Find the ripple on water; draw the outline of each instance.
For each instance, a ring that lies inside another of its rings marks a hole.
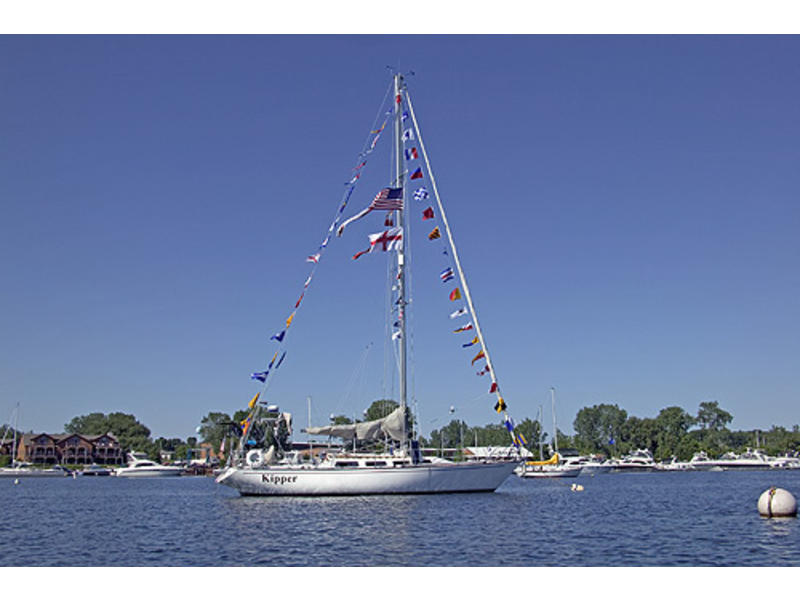
[[[772,484],[783,487],[800,496],[800,472],[613,474],[579,478],[586,491],[571,493],[568,482],[509,479],[495,494],[322,498],[247,498],[206,478],[134,480],[107,478],[25,480],[17,486],[0,479],[0,566],[409,566],[578,566],[755,565],[800,566],[800,527],[797,519],[762,519],[756,512],[757,497]]]

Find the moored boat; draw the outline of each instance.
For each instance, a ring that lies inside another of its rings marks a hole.
[[[45,467],[41,468],[28,463],[17,463],[10,467],[0,468],[0,477],[64,477],[72,474],[71,470],[56,464],[52,467]]]
[[[656,469],[656,465],[651,452],[647,449],[638,449],[621,458],[617,463],[613,465],[612,472],[648,472]]]
[[[439,274],[442,282],[458,279],[458,286],[450,294],[450,301],[464,300],[465,305],[451,314],[451,318],[470,317],[469,321],[455,332],[471,331],[474,339],[463,347],[478,345],[481,350],[471,363],[484,359],[486,363],[479,375],[490,375],[490,394],[498,398],[495,407],[517,448],[524,443],[507,411],[486,343],[446,217],[405,81],[401,74],[394,74],[392,95],[388,96],[391,106],[381,126],[371,132],[372,141],[359,158],[336,216],[317,252],[307,258],[312,266],[301,295],[283,330],[272,338],[282,345],[334,231],[340,236],[348,225],[374,211],[386,211],[384,226],[390,229],[369,236],[370,247],[355,254],[353,260],[374,251],[391,253],[392,286],[389,292],[390,340],[396,359],[399,386],[397,408],[384,417],[359,423],[311,427],[305,430],[308,434],[341,438],[353,444],[354,451],[331,452],[323,458],[301,462],[281,448],[272,433],[283,427],[291,430],[290,419],[258,397],[266,392],[266,379],[279,368],[286,354],[276,351],[266,370],[252,375],[265,386],[248,405],[249,413],[243,422],[238,450],[215,481],[235,488],[243,495],[291,495],[314,496],[382,494],[413,494],[494,491],[509,476],[520,461],[518,454],[508,459],[490,459],[460,462],[422,458],[408,405],[408,328],[406,312],[410,299],[411,254],[406,251],[410,200],[423,201],[433,195],[436,204],[421,211],[423,220],[436,219],[438,224],[427,237],[447,244],[443,255],[450,264]],[[381,190],[368,207],[340,224],[340,219],[384,128],[390,123],[395,136],[392,154],[394,161],[390,186]],[[430,180],[431,190],[423,186],[412,192],[409,187],[412,181],[423,179],[426,173]],[[357,442],[383,446],[383,451],[357,451]],[[413,172],[406,169],[406,161],[424,160]]]
[[[106,468],[96,464],[92,464],[80,471],[80,476],[110,476],[112,473],[112,469]]]
[[[118,468],[114,470],[114,474],[118,477],[174,477],[182,475],[184,469],[176,466],[162,465],[146,458],[145,459],[131,452],[127,466]]]

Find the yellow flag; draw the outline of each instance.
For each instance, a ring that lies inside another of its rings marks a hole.
[[[482,349],[472,360],[472,362],[473,366],[475,362],[480,359],[485,357],[484,351]]]
[[[248,406],[249,409],[252,409],[255,405],[258,400],[259,396],[260,396],[260,392],[258,392],[249,403]]]
[[[289,316],[286,322],[286,325],[287,329],[289,328],[292,322],[295,315],[296,311]]]

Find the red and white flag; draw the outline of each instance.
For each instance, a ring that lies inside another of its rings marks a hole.
[[[365,250],[359,252],[354,255],[352,259],[356,259],[365,254],[370,253],[376,248],[381,251],[390,251],[402,246],[402,227],[396,227],[385,231],[368,235],[370,246]]]

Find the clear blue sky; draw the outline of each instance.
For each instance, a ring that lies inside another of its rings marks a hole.
[[[510,413],[518,420],[533,416],[556,386],[560,427],[568,431],[580,407],[611,402],[642,418],[676,404],[695,414],[699,401],[715,400],[734,415],[733,428],[763,428],[800,423],[800,268],[800,117],[800,38],[793,36],[292,37],[2,36],[0,45],[0,421],[20,402],[23,429],[56,432],[74,416],[96,411],[133,413],[157,435],[187,437],[207,412],[241,409],[258,388],[248,375],[265,366],[276,346],[268,338],[282,328],[309,271],[304,259],[321,242],[390,79],[386,64],[416,71],[408,84]],[[374,215],[354,224],[330,246],[287,339],[288,355],[268,393],[304,427],[309,394],[317,424],[331,412],[357,414],[382,394],[384,263],[380,255],[349,259],[383,223]],[[453,306],[437,276],[441,267],[417,217],[410,235],[414,250],[415,389],[424,434],[445,421],[450,404],[471,425],[497,421],[486,378],[477,378],[447,316]],[[346,213],[358,211],[386,183],[388,136],[381,144]],[[363,369],[358,368],[365,346],[372,344]]]

